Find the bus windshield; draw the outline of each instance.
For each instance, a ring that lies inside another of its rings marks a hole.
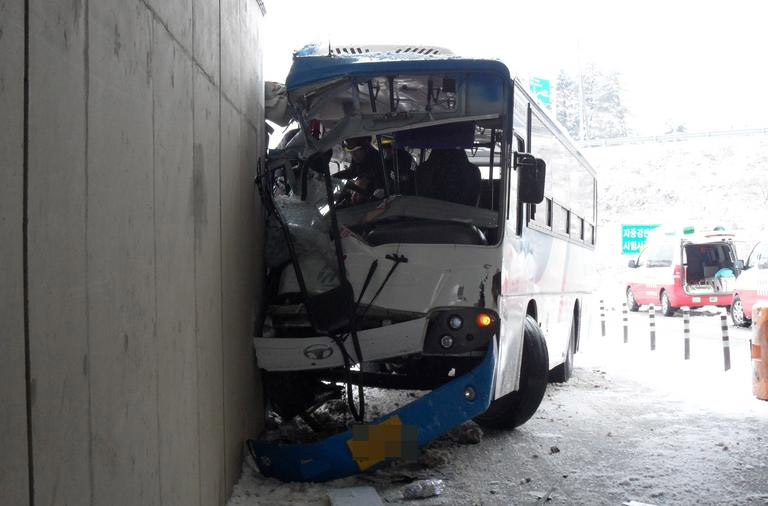
[[[366,75],[333,80],[299,88],[290,92],[289,97],[295,111],[295,118],[305,131],[307,144],[303,153],[307,157],[314,151],[327,150],[347,138],[365,135],[373,135],[461,120],[483,121],[498,118],[505,112],[505,83],[500,76],[488,72],[469,73],[426,74],[388,76]]]

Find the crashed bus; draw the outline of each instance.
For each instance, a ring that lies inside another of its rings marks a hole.
[[[434,47],[351,47],[323,49],[310,46],[296,53],[284,90],[284,110],[296,126],[270,154],[256,180],[268,215],[266,324],[253,343],[270,407],[284,420],[307,415],[324,403],[345,394],[353,417],[373,428],[395,423],[401,428],[390,448],[407,442],[421,446],[471,418],[484,427],[513,428],[527,421],[535,413],[549,381],[569,380],[591,290],[591,265],[596,235],[596,183],[594,171],[559,127],[529,95],[501,61],[460,58]],[[322,481],[372,468],[401,455],[396,452],[373,458],[355,452],[360,438],[393,433],[370,430],[365,437],[353,430],[312,444],[281,446],[258,440],[248,444],[263,474],[287,480]],[[376,420],[365,420],[364,386],[429,391],[422,397]]]

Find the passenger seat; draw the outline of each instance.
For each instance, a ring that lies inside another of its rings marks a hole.
[[[419,166],[416,171],[416,190],[418,195],[476,207],[479,201],[481,190],[481,174],[479,168],[468,160],[465,150],[461,149],[433,149],[428,160]]]

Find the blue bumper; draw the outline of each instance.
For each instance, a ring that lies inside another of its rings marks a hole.
[[[495,339],[491,339],[490,346],[482,362],[467,374],[460,376],[416,400],[367,424],[356,426],[351,430],[312,444],[283,445],[262,441],[248,442],[262,474],[285,481],[316,482],[332,480],[375,469],[394,459],[416,457],[420,448],[446,432],[486,410],[492,399],[495,366],[497,353]]]

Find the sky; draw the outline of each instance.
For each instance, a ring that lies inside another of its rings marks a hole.
[[[757,0],[734,0],[726,2],[677,0],[572,0],[526,1],[478,0],[474,1],[392,0],[377,2],[362,0],[265,0],[267,11],[264,26],[264,79],[284,83],[295,50],[311,42],[338,44],[427,44],[445,47],[460,55],[502,59],[514,74],[524,78],[543,77],[554,81],[560,68],[575,76],[580,68],[592,63],[603,70],[620,72],[624,101],[630,112],[629,125],[636,135],[662,134],[671,126],[683,125],[690,131],[700,131],[768,127],[768,55],[768,2]]]

